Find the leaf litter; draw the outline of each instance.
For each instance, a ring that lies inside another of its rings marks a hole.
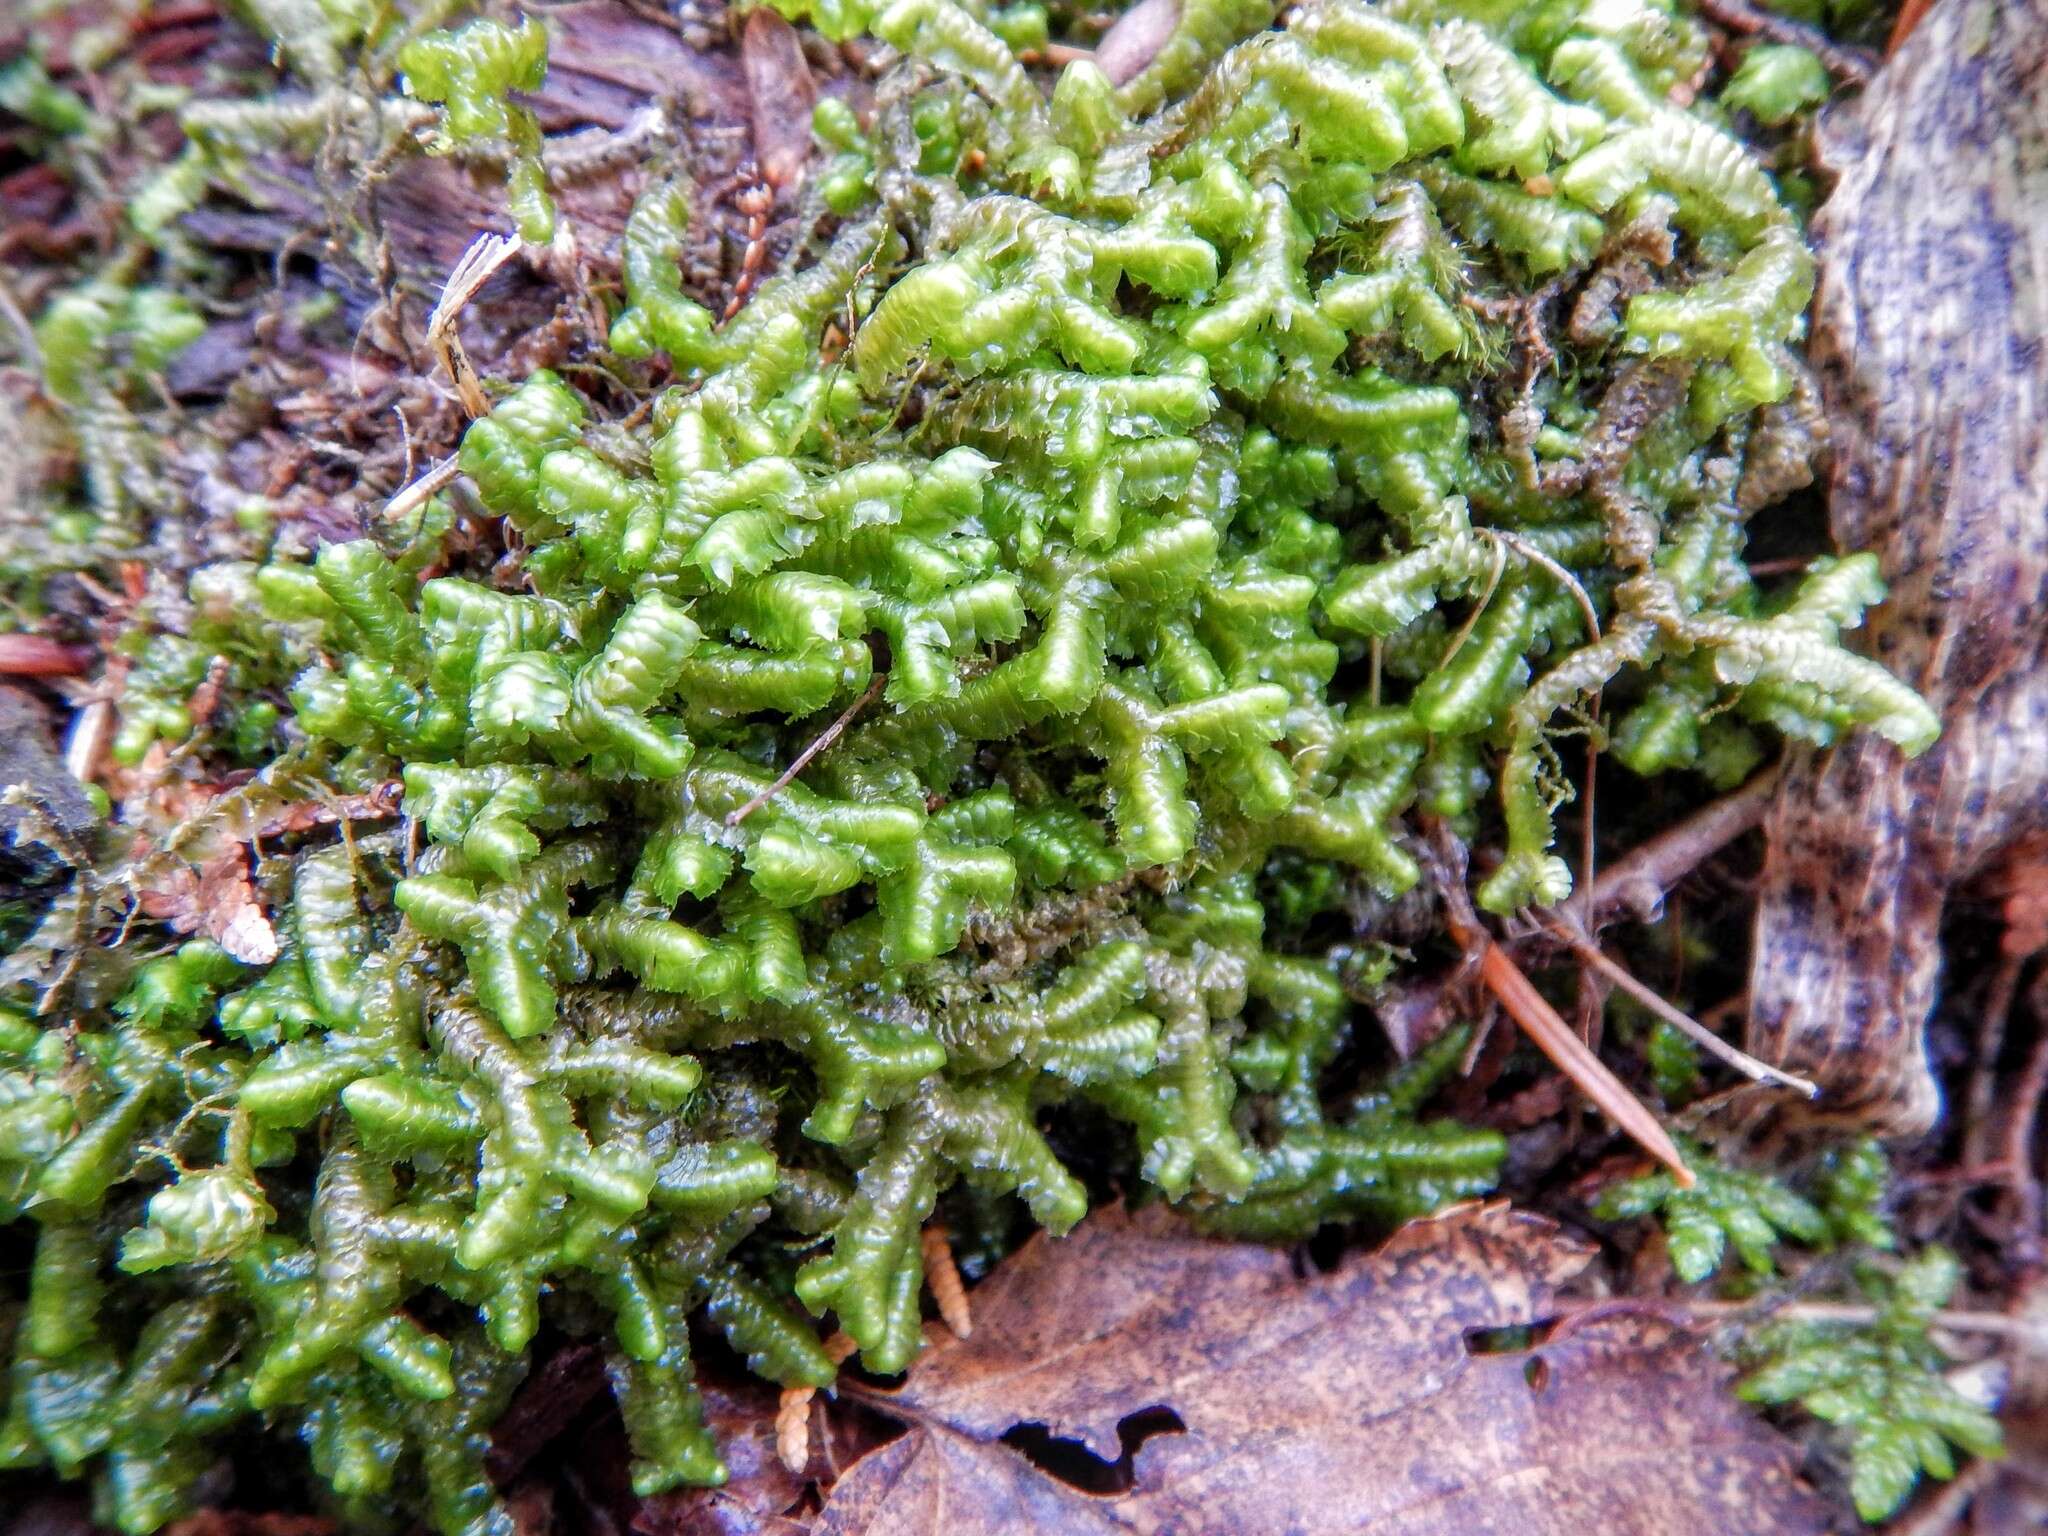
[[[1550,1222],[1494,1204],[1465,1206],[1400,1230],[1384,1247],[1303,1279],[1287,1252],[1201,1240],[1163,1213],[1104,1210],[1063,1241],[1035,1238],[975,1292],[976,1330],[965,1342],[938,1332],[900,1389],[849,1384],[842,1393],[905,1424],[906,1433],[857,1462],[833,1487],[812,1528],[817,1536],[961,1536],[1025,1530],[1076,1536],[1129,1532],[1208,1536],[1341,1530],[1405,1536],[1572,1533],[1821,1532],[1825,1507],[1796,1481],[1797,1447],[1741,1409],[1727,1390],[1728,1371],[1689,1334],[1640,1311],[1589,1312],[1531,1348],[1480,1352],[1473,1341],[1543,1323],[1559,1288],[1586,1268],[1592,1251]],[[1057,1474],[1078,1464],[1096,1492]]]

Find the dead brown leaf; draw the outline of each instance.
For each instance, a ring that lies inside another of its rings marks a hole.
[[[1911,762],[1873,735],[1793,755],[1766,823],[1769,850],[1758,906],[1747,1050],[1821,1082],[1826,1111],[1896,1135],[1926,1130],[1941,1106],[1922,1036],[1938,987],[1941,913],[1952,889],[1992,865],[2011,842],[2048,828],[2048,461],[2041,425],[2048,352],[2040,343],[2048,292],[2037,236],[2048,220],[2048,0],[1951,0],[1932,9],[1860,98],[1823,118],[1822,157],[1840,180],[1812,226],[1821,261],[1811,349],[1834,443],[1829,525],[1840,549],[1878,551],[1890,594],[1864,633],[1867,650],[1931,701],[1943,720],[1943,739]]]
[[[197,933],[214,940],[232,957],[247,964],[267,965],[277,958],[280,948],[278,937],[249,879],[247,848],[237,843],[193,866],[175,858],[157,861],[147,881],[137,890],[137,902],[146,916],[164,922],[178,933]]]
[[[1727,1371],[1688,1337],[1646,1316],[1609,1316],[1524,1353],[1471,1353],[1468,1332],[1539,1322],[1556,1288],[1586,1265],[1589,1251],[1548,1222],[1497,1205],[1464,1207],[1406,1228],[1382,1249],[1302,1281],[1285,1252],[1195,1239],[1166,1217],[1103,1211],[1063,1241],[1037,1237],[976,1292],[974,1338],[958,1342],[938,1333],[901,1390],[843,1389],[909,1424],[909,1432],[859,1461],[835,1487],[816,1524],[819,1536],[1154,1533],[1370,1532],[1380,1536],[1762,1533],[1785,1536],[1825,1529],[1822,1507],[1794,1481],[1794,1449],[1742,1409],[1726,1390]],[[1078,1445],[1106,1464],[1109,1493],[1083,1492],[1004,1442],[1021,1427]],[[1167,1425],[1125,1459],[1125,1436]]]

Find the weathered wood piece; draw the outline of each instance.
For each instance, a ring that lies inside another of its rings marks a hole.
[[[2021,836],[2048,826],[2048,271],[2048,0],[1942,0],[1861,97],[1823,120],[1822,159],[1840,177],[1813,227],[1822,262],[1812,349],[1835,442],[1830,524],[1841,549],[1879,551],[1891,593],[1866,636],[1870,652],[1923,692],[1945,721],[1942,741],[1915,761],[1871,735],[1793,758],[1765,824],[1769,847],[1757,920],[1747,1049],[1824,1084],[1819,1111],[1896,1135],[1926,1130],[1941,1108],[1923,1037],[1939,983],[1938,929],[1946,897]]]

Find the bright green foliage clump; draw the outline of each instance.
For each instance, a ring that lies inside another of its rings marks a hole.
[[[1774,127],[1827,100],[1833,88],[1824,64],[1810,49],[1792,45],[1761,45],[1750,50],[1721,96],[1724,103],[1750,111],[1761,121]]]
[[[1730,1244],[1751,1273],[1768,1276],[1774,1272],[1773,1249],[1782,1236],[1813,1245],[1825,1243],[1831,1234],[1828,1219],[1819,1208],[1774,1176],[1728,1168],[1703,1155],[1687,1156],[1697,1178],[1693,1188],[1680,1188],[1670,1175],[1660,1170],[1609,1187],[1594,1204],[1594,1213],[1605,1220],[1622,1220],[1656,1213],[1661,1219],[1672,1269],[1687,1283],[1702,1281],[1719,1269]]]
[[[1697,1178],[1693,1189],[1681,1189],[1669,1174],[1659,1169],[1609,1186],[1593,1204],[1594,1215],[1616,1222],[1655,1214],[1663,1227],[1671,1266],[1681,1280],[1696,1284],[1718,1271],[1731,1244],[1747,1271],[1760,1277],[1775,1274],[1774,1247],[1786,1238],[1817,1249],[1843,1242],[1888,1249],[1896,1242],[1885,1209],[1890,1180],[1889,1162],[1877,1141],[1866,1138],[1829,1151],[1811,1175],[1811,1199],[1777,1176],[1728,1167],[1694,1146],[1686,1157]]]
[[[1695,1096],[1702,1082],[1701,1052],[1694,1042],[1680,1030],[1664,1021],[1658,1020],[1651,1023],[1644,1041],[1644,1056],[1659,1097],[1668,1106],[1681,1106]]]
[[[511,91],[537,91],[547,70],[547,36],[544,25],[528,15],[514,28],[489,19],[474,21],[456,31],[428,34],[407,44],[397,57],[407,92],[418,99],[445,104],[443,129],[453,144],[493,146],[506,150],[506,201],[523,238],[544,245],[554,236],[555,211],[541,157],[542,131],[532,110],[509,99]]]
[[[1835,1240],[1880,1249],[1890,1249],[1897,1243],[1886,1208],[1891,1179],[1891,1166],[1881,1144],[1873,1138],[1863,1138],[1827,1152],[1814,1179],[1814,1194]]]
[[[1902,1505],[1922,1471],[1942,1479],[1954,1475],[1953,1446],[1978,1457],[1997,1455],[2002,1445],[1994,1415],[1964,1397],[1941,1375],[1948,1362],[1929,1335],[1930,1320],[1952,1295],[1961,1273],[1952,1254],[1930,1246],[1890,1273],[1867,1261],[1856,1264],[1857,1283],[1878,1314],[1869,1322],[1788,1318],[1753,1329],[1739,1340],[1735,1351],[1752,1369],[1739,1385],[1741,1396],[1758,1403],[1793,1404],[1841,1429],[1847,1437],[1853,1502],[1866,1521],[1884,1520]],[[1843,1243],[1881,1251],[1897,1245],[1885,1208],[1891,1173],[1879,1143],[1867,1138],[1832,1149],[1810,1173],[1810,1201],[1776,1177],[1726,1168],[1691,1146],[1686,1153],[1698,1184],[1683,1191],[1662,1171],[1624,1181],[1601,1194],[1593,1212],[1608,1221],[1657,1214],[1666,1233],[1670,1263],[1680,1279],[1693,1284],[1714,1275],[1731,1245],[1753,1278],[1776,1273],[1775,1248],[1786,1237],[1819,1250]]]
[[[1943,1379],[1947,1360],[1929,1335],[1930,1321],[1953,1293],[1961,1272],[1955,1257],[1938,1247],[1921,1251],[1888,1279],[1871,1270],[1864,1277],[1866,1290],[1879,1309],[1875,1321],[1865,1324],[1789,1320],[1763,1328],[1748,1341],[1747,1352],[1763,1362],[1740,1383],[1740,1394],[1755,1403],[1796,1404],[1845,1434],[1851,1458],[1851,1493],[1859,1513],[1868,1521],[1885,1520],[1903,1504],[1922,1472],[1945,1480],[1956,1471],[1952,1447],[1979,1458],[2000,1455],[2003,1440],[1997,1419]]]
[[[162,288],[107,279],[83,284],[54,298],[36,325],[36,343],[42,356],[44,389],[65,409],[80,447],[88,496],[96,509],[110,520],[121,518],[133,505],[159,511],[168,493],[157,481],[149,446],[128,405],[177,353],[201,335],[205,323],[181,296]]]
[[[460,464],[518,561],[422,581],[427,558],[366,539],[204,577],[266,616],[293,676],[290,770],[348,791],[399,780],[409,828],[302,851],[276,913],[283,955],[259,974],[202,945],[153,961],[110,1013],[0,1033],[0,1190],[41,1232],[14,1353],[10,1458],[98,1474],[104,1518],[143,1533],[177,1509],[217,1430],[255,1412],[298,1432],[351,1520],[412,1508],[445,1533],[509,1531],[481,1453],[544,1315],[605,1335],[642,1492],[724,1476],[690,1377],[693,1319],[788,1385],[831,1379],[815,1316],[833,1315],[873,1369],[900,1370],[919,1345],[922,1223],[956,1184],[1065,1231],[1089,1201],[1061,1148],[1076,1122],[1130,1151],[1138,1175],[1219,1227],[1280,1238],[1337,1218],[1402,1215],[1491,1186],[1500,1137],[1416,1118],[1461,1049],[1456,1033],[1348,1104],[1324,1081],[1354,1042],[1350,992],[1377,964],[1355,916],[1417,884],[1411,807],[1480,829],[1498,791],[1508,855],[1482,893],[1496,910],[1561,898],[1570,882],[1551,845],[1553,718],[1612,683],[1635,690],[1627,760],[1656,769],[1701,758],[1700,718],[1730,711],[1820,740],[1866,725],[1919,749],[1935,727],[1915,696],[1837,641],[1881,591],[1867,557],[1825,565],[1781,603],[1759,594],[1742,563],[1741,452],[1788,390],[1812,263],[1768,176],[1725,129],[1666,100],[1704,58],[1699,30],[1648,1],[1544,6],[1503,24],[1491,5],[1323,0],[1271,31],[1264,7],[1192,2],[1154,65],[1121,89],[1077,63],[1045,94],[996,29],[952,0],[898,0],[877,14],[816,11],[826,31],[872,30],[913,59],[869,126],[824,113],[837,234],[723,325],[683,290],[684,187],[654,174],[624,232],[613,351],[675,371],[641,426],[604,429],[563,378],[535,373],[467,432]],[[546,238],[532,118],[506,98],[546,67],[538,22],[420,38],[403,55],[412,93],[446,102],[450,136],[510,143],[524,232]],[[1595,285],[1632,260],[1626,305],[1595,304],[1505,413],[1511,311],[1548,277]],[[179,676],[138,694],[125,743],[176,735]],[[782,775],[837,716],[845,732],[787,783]]]
[[[39,58],[32,53],[24,53],[0,68],[0,108],[21,118],[43,132],[63,136],[87,132],[93,120],[90,106],[74,92],[52,81]]]

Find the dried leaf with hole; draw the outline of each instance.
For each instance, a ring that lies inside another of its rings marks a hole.
[[[2048,0],[1958,0],[1933,9],[1862,96],[1823,120],[1823,157],[1841,178],[1813,225],[1821,267],[1811,350],[1835,444],[1830,529],[1842,550],[1877,550],[1892,595],[1873,615],[1866,649],[1926,697],[1943,718],[1943,739],[1910,762],[1875,736],[1793,756],[1766,822],[1769,851],[1758,907],[1747,1050],[1822,1083],[1821,1111],[1900,1135],[1926,1130],[1940,1109],[1922,1035],[1937,989],[1940,921],[1950,891],[1987,867],[2017,838],[2048,828],[2048,456],[2039,423],[2048,387],[2048,278],[2038,236],[2048,217]]]
[[[1335,1531],[1414,1535],[1754,1532],[1786,1536],[1825,1530],[1824,1509],[1794,1481],[1794,1448],[1734,1402],[1722,1367],[1692,1339],[1644,1316],[1610,1316],[1527,1352],[1472,1353],[1471,1332],[1539,1322],[1556,1288],[1586,1265],[1589,1251],[1548,1222],[1495,1205],[1462,1207],[1403,1229],[1384,1248],[1303,1280],[1284,1251],[1198,1240],[1158,1213],[1101,1212],[1064,1241],[1036,1238],[977,1291],[972,1341],[936,1337],[899,1392],[844,1388],[909,1425],[909,1432],[858,1462],[835,1487],[817,1522],[818,1536],[964,1536],[1030,1530],[1054,1536],[1174,1532],[1181,1536]],[[1090,1492],[1045,1471],[1015,1444],[1042,1443],[1099,1473]]]

